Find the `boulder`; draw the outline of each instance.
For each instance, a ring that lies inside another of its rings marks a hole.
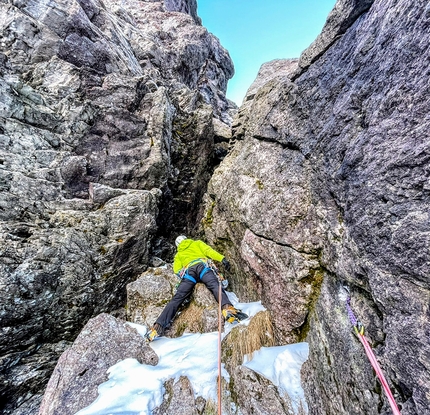
[[[194,394],[191,384],[188,378],[182,375],[177,381],[171,379],[165,383],[165,392],[162,405],[153,411],[153,415],[169,415],[173,414],[178,415],[197,415],[202,412],[198,411]]]
[[[97,397],[97,387],[108,379],[107,370],[119,361],[129,358],[134,358],[143,364],[156,365],[158,361],[158,357],[152,349],[148,346],[143,338],[135,329],[107,314],[100,314],[88,322],[74,342],[72,346],[62,354],[48,383],[40,408],[39,415],[72,415],[92,403]]]
[[[131,322],[151,327],[160,313],[173,296],[174,287],[177,282],[177,278],[173,274],[171,267],[165,269],[161,268],[150,269],[144,273],[135,281],[127,285],[127,320]]]
[[[252,109],[253,101],[260,88],[267,84],[278,81],[285,78],[290,79],[295,72],[298,66],[298,59],[277,59],[263,64],[260,68],[256,78],[247,91],[237,114],[233,121],[232,127],[235,140],[244,137],[248,123],[249,117],[254,115]]]

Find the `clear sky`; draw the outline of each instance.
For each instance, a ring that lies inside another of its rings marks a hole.
[[[220,39],[221,43],[229,52],[235,67],[235,75],[228,85],[227,97],[240,105],[248,88],[254,80],[261,65],[271,60],[281,58],[295,58],[300,56],[301,52],[310,45],[321,31],[328,15],[337,0],[198,0],[198,15],[202,18],[203,26]]]

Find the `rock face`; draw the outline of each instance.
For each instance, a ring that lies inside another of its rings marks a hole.
[[[261,415],[282,414],[290,415],[294,414],[291,404],[291,402],[280,396],[276,387],[267,379],[250,369],[244,366],[238,366],[233,373],[233,379],[235,386],[239,392],[237,396],[242,415],[252,415],[256,414]]]
[[[242,138],[245,134],[245,129],[249,122],[249,118],[254,115],[251,111],[253,100],[259,89],[266,84],[270,80],[273,84],[285,78],[289,79],[291,76],[297,69],[298,59],[278,59],[269,62],[262,65],[253,84],[248,89],[237,116],[234,121],[233,127],[236,138]]]
[[[186,13],[192,16],[196,23],[201,24],[201,19],[197,15],[197,0],[164,0],[164,4],[167,10],[172,11],[176,11]]]
[[[158,361],[158,357],[155,353],[145,342],[143,338],[135,329],[107,314],[101,314],[88,322],[71,347],[62,354],[50,379],[39,411],[39,415],[73,415],[93,402],[98,395],[97,388],[100,384],[107,380],[107,369],[116,363],[127,358],[134,358],[143,364],[156,365]]]
[[[275,330],[279,341],[308,340],[310,345],[310,356],[303,374],[310,414],[390,414],[389,405],[360,344],[352,333],[345,307],[345,284],[351,289],[352,309],[363,324],[403,415],[429,414],[430,404],[429,280],[430,142],[429,137],[428,50],[430,9],[425,1],[338,1],[321,36],[301,57],[295,70],[289,62],[268,63],[246,98],[235,125],[236,146],[215,172],[208,189],[203,227],[209,243],[218,247],[231,259],[235,269],[234,291],[251,298],[260,297],[274,317]],[[270,68],[285,66],[280,76]]]
[[[230,258],[235,274],[229,278],[233,290],[242,298],[261,299],[271,313],[278,342],[309,341],[310,355],[302,373],[310,414],[389,414],[390,408],[362,348],[352,333],[345,308],[345,285],[351,290],[352,306],[367,333],[403,415],[428,415],[430,406],[430,281],[430,225],[429,54],[430,9],[424,0],[339,0],[319,37],[297,61],[277,60],[263,66],[233,124],[235,147],[214,174],[208,188],[202,227],[209,242]],[[36,414],[42,391],[56,361],[91,316],[124,306],[126,285],[147,269],[153,254],[169,257],[171,233],[190,231],[199,213],[199,203],[217,160],[225,156],[234,109],[225,98],[226,84],[234,70],[227,52],[200,24],[194,0],[139,1],[135,0],[4,0],[0,2],[0,328],[0,412],[7,414]],[[91,400],[109,365],[129,355],[115,348],[111,357],[102,356],[103,346],[95,349],[89,362],[78,354],[88,346],[85,336],[63,355],[41,408],[43,414],[66,406],[71,413],[89,402],[72,399],[69,408],[55,384],[62,381],[79,389],[91,384]],[[243,412],[289,411],[275,393],[269,405],[260,400],[261,391],[272,392],[271,386],[250,371],[239,369],[234,375],[252,403],[242,402]],[[203,411],[204,404],[195,399],[185,378],[171,385],[160,411]],[[100,338],[104,346],[117,336],[136,343],[132,354],[143,360],[141,338],[104,313],[89,326],[116,335]],[[170,298],[172,287],[168,278],[153,289],[160,307]],[[138,281],[132,288],[137,308],[145,304]],[[130,311],[133,320],[153,318],[147,310]],[[208,326],[187,327],[191,331],[211,330],[211,318],[202,316]],[[83,358],[63,372],[63,362],[73,356]],[[205,292],[199,292],[199,301],[211,312]],[[101,370],[93,372],[92,361],[100,362]],[[181,395],[188,401],[180,408]]]
[[[167,415],[171,414],[180,415],[199,415],[200,411],[197,410],[194,394],[191,384],[187,377],[182,376],[175,383],[173,379],[167,381],[165,387],[166,391],[164,396],[163,403],[160,407],[156,408],[153,412],[154,415]]]
[[[294,76],[297,76],[302,73],[314,62],[325,53],[330,46],[335,43],[338,38],[343,35],[350,26],[352,26],[359,16],[369,10],[375,0],[347,0],[343,1],[337,1],[333,9],[329,15],[321,33],[313,43],[301,54],[299,62],[299,68]]]
[[[48,347],[61,353],[64,349],[54,343],[64,344],[63,339],[70,341],[74,339],[77,330],[92,314],[119,307],[124,301],[126,284],[136,271],[143,268],[148,260],[149,252],[147,243],[156,228],[157,196],[147,191],[125,190],[123,195],[109,200],[101,209],[61,210],[52,210],[40,224],[25,222],[6,222],[3,227],[2,244],[9,249],[2,260],[2,330],[1,341],[3,378],[8,388],[16,388],[26,394],[30,390],[37,391],[41,380],[47,376],[60,355],[50,352],[46,357],[47,349],[40,345],[53,344]],[[32,355],[33,363],[41,369],[31,368],[20,360]],[[91,206],[91,201],[82,201],[81,206]],[[15,390],[14,399],[19,397],[19,393]]]
[[[225,97],[227,81],[233,74],[232,62],[218,40],[200,25],[196,12],[196,1],[81,0],[27,1],[0,1],[0,247],[0,410],[7,414],[19,405],[33,407],[60,354],[74,338],[89,318],[99,313],[117,309],[125,304],[125,286],[145,270],[153,250],[168,255],[170,246],[165,242],[173,231],[185,231],[194,226],[198,205],[217,160],[214,139],[215,124],[228,129],[234,109]]]

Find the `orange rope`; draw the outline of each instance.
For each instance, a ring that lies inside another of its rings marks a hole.
[[[221,281],[219,278],[219,296],[218,300],[219,306],[218,312],[219,311],[218,337],[218,415],[222,415],[222,410],[221,387],[221,341],[222,319],[222,307],[221,303],[222,287]]]

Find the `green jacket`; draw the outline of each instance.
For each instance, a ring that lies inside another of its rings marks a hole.
[[[173,270],[176,275],[180,270],[188,265],[192,261],[199,259],[207,259],[209,258],[221,262],[225,257],[200,240],[185,239],[178,245],[177,252],[174,258]]]

